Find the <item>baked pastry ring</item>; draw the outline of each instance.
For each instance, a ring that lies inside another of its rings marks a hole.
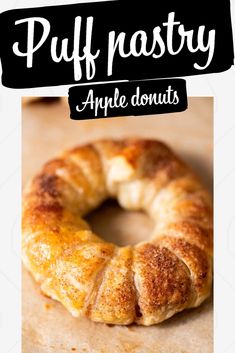
[[[209,296],[212,277],[212,206],[210,196],[193,172],[165,145],[159,141],[135,139],[104,140],[77,147],[66,152],[44,165],[41,171],[31,182],[24,194],[23,203],[23,261],[36,280],[45,294],[59,301],[75,316],[86,316],[97,322],[126,325],[135,322],[146,326],[158,323],[187,308],[197,307]],[[155,221],[156,226],[150,239],[135,246],[120,247],[106,242],[93,233],[82,217],[102,203],[106,198],[116,198],[121,206],[128,210],[143,210]]]

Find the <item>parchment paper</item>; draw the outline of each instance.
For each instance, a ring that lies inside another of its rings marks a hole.
[[[133,325],[126,327],[93,323],[86,319],[75,319],[64,309],[62,305],[42,295],[38,286],[23,267],[22,274],[22,315],[23,353],[62,353],[66,352],[99,353],[211,353],[213,328],[212,300],[210,299],[199,308],[181,313],[161,324],[149,327],[140,327]],[[23,130],[22,144],[23,162],[23,185],[36,172],[44,162],[58,154],[62,150],[84,142],[103,137],[110,137],[137,136],[157,138],[167,142],[185,160],[197,171],[208,188],[212,188],[213,108],[213,102],[211,98],[189,98],[189,109],[182,113],[169,114],[141,117],[131,117],[104,119],[85,121],[72,121],[69,117],[69,110],[65,100],[52,103],[35,103],[24,107],[22,112]],[[152,226],[151,221],[142,213],[122,211],[114,202],[107,202],[98,210],[88,216],[88,220],[93,228],[103,237],[120,245],[133,244],[148,237]]]

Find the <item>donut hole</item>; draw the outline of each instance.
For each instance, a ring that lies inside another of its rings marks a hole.
[[[154,222],[150,218],[150,217],[143,212],[139,211],[127,211],[120,207],[116,200],[106,200],[102,205],[92,212],[85,218],[94,232],[108,242],[111,242],[119,246],[134,245],[142,241],[146,241],[149,237],[154,227]]]

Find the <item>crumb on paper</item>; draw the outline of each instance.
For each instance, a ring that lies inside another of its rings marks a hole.
[[[44,307],[46,310],[50,310],[53,306],[54,305],[50,303],[46,303],[45,302]]]

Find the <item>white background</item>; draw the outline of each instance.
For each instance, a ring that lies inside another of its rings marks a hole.
[[[234,322],[235,314],[235,70],[233,66],[229,71],[223,73],[186,78],[188,96],[214,96],[214,172],[215,212],[215,293],[214,326],[214,353],[235,353],[235,326]],[[21,315],[20,311],[21,293],[20,229],[21,177],[21,118],[20,95],[67,95],[69,86],[42,88],[18,91],[5,88],[0,85],[0,159],[1,163],[0,184],[0,214],[1,220],[0,227],[0,353],[13,353],[20,352],[21,346]],[[77,3],[80,1],[24,0],[1,0],[0,11],[16,8]],[[235,28],[235,0],[231,0],[233,26]],[[5,34],[0,32],[0,36]]]

